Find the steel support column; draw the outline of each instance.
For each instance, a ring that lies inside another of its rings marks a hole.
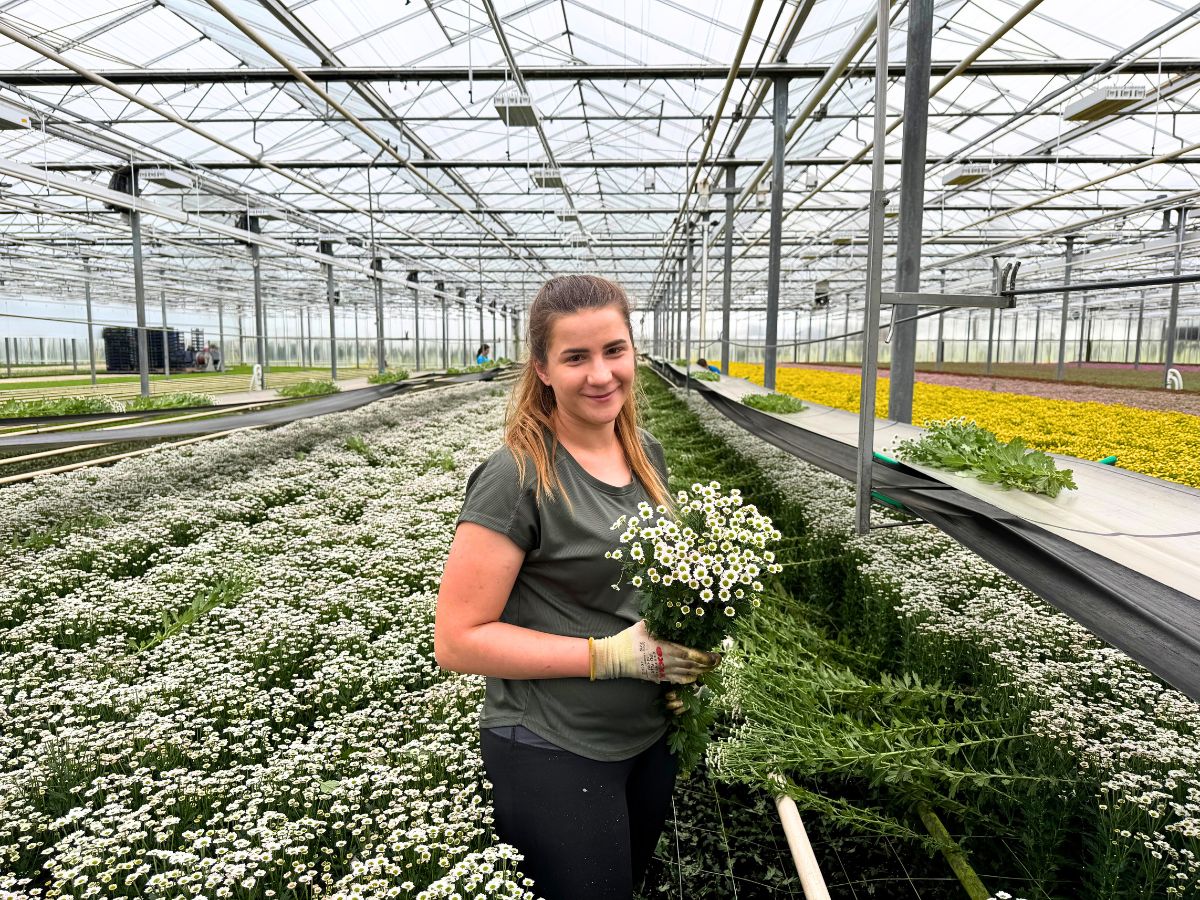
[[[694,251],[695,247],[694,230],[690,224],[685,233],[687,250],[685,266],[686,290],[686,310],[684,318],[685,325],[683,358],[685,359],[685,371],[692,363],[692,339],[693,287],[695,268]],[[690,379],[685,378],[685,392],[690,390]]]
[[[88,339],[88,352],[90,381],[93,386],[97,383],[96,372],[96,360],[94,336],[93,313],[91,290],[91,272],[90,259],[85,256],[84,261],[85,282],[84,286]]]
[[[734,212],[736,181],[735,169],[731,166],[725,169],[725,214],[724,237],[724,269],[723,273],[721,362],[720,367],[722,373],[728,376],[730,357],[730,312],[731,308]]]
[[[988,331],[987,354],[987,368],[983,370],[987,375],[992,375],[992,356],[996,342],[996,310],[988,309]]]
[[[685,261],[685,254],[681,254],[677,262],[676,309],[676,343],[673,358],[680,358],[683,352],[684,338],[684,325]]]
[[[330,365],[331,379],[336,381],[337,377],[336,310],[335,312],[336,294],[334,270],[332,264],[324,264],[325,271],[330,333],[329,337],[331,358]],[[332,256],[332,242],[321,242],[320,248],[322,253]]]
[[[354,328],[354,350],[355,370],[361,368],[360,346],[359,323],[359,319],[357,311],[357,303],[351,304],[351,313],[353,318]]]
[[[1031,359],[1031,364],[1038,365],[1038,355],[1040,332],[1041,306],[1036,308],[1035,329],[1033,343],[1033,347]]]
[[[1134,370],[1140,370],[1141,357],[1141,350],[1143,335],[1144,307],[1145,307],[1145,290],[1139,292],[1139,303],[1134,355]]]
[[[148,337],[146,327],[145,289],[142,254],[140,214],[137,210],[130,210],[129,214],[131,231],[137,330],[137,342],[140,395],[147,398],[150,394]],[[132,195],[137,196],[137,178],[136,173],[132,176]]]
[[[162,327],[162,340],[163,356],[164,378],[170,378],[169,357],[169,348],[166,301],[165,294],[165,290],[160,290],[161,319]]]
[[[701,252],[700,305],[698,332],[699,351],[698,356],[704,357],[708,362],[707,337],[708,293],[709,253],[708,249],[709,227],[709,214],[706,210],[702,217],[700,248]]]
[[[440,299],[442,323],[441,327],[442,347],[442,370],[447,369],[449,365],[448,320],[448,309],[444,282],[439,281],[435,283],[435,290]]]
[[[1170,304],[1166,326],[1166,339],[1163,370],[1163,386],[1167,387],[1167,374],[1174,364],[1174,358],[1178,326],[1178,313],[1180,285],[1176,283],[1171,286]],[[1181,206],[1177,212],[1177,241],[1174,260],[1174,275],[1179,276],[1181,272],[1183,247],[1185,236],[1187,208]]]
[[[888,24],[889,0],[878,0],[877,21],[875,96],[873,118],[873,137],[874,141],[868,227],[869,238],[864,305],[863,356],[861,372],[856,477],[856,530],[864,535],[870,528],[871,482],[874,440],[876,382],[880,311],[884,221],[883,216],[885,198],[883,186],[886,116]]]
[[[764,343],[764,386],[771,391],[775,391],[776,383],[778,313],[780,292],[782,231],[786,136],[788,109],[788,79],[784,77],[775,77],[772,84],[773,98],[772,124],[773,128],[773,149],[771,179],[771,197],[769,235],[769,252],[766,317]]]
[[[457,291],[457,297],[461,313],[461,340],[463,351],[463,363],[464,367],[470,365],[469,358],[469,339],[467,325],[467,311],[466,286],[460,286]]]
[[[383,302],[383,282],[381,276],[383,269],[383,257],[375,257],[372,261],[372,268],[377,274],[374,280],[375,296],[376,342],[376,364],[378,373],[384,373],[387,365],[386,360],[385,337]]]
[[[905,81],[898,236],[896,259],[896,291],[914,291],[920,290],[921,255],[933,18],[933,0],[910,0],[908,12],[907,50],[905,60]],[[903,305],[893,307],[889,388],[889,418],[911,424],[913,398],[918,306]]]
[[[1063,381],[1065,376],[1065,359],[1066,335],[1069,313],[1070,291],[1064,291],[1062,297],[1062,305],[1056,375],[1056,380]],[[1064,254],[1064,284],[1068,286],[1071,282],[1071,276],[1074,240],[1074,236],[1067,236]]]

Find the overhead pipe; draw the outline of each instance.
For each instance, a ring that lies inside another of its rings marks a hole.
[[[51,49],[42,45],[0,20],[0,34],[45,57],[73,71],[95,84],[110,90],[120,96],[241,157],[252,160],[257,159],[247,152],[181,117],[171,110],[162,108],[77,64]],[[368,212],[326,190],[320,185],[292,174],[268,162],[263,161],[263,167],[298,185],[321,195],[334,202],[344,206],[351,211],[370,216]],[[392,230],[417,240],[435,253],[438,248],[389,224]]]
[[[425,184],[442,198],[465,214],[483,231],[504,245],[518,261],[524,262],[532,269],[536,269],[502,238],[489,228],[482,220],[413,166],[392,146],[307,75],[298,68],[246,23],[221,0],[206,0],[210,6],[222,15],[251,40],[348,121],[353,124],[382,150],[403,166],[414,177]]]
[[[682,221],[689,216],[691,195],[695,190],[708,152],[711,147],[726,104],[730,95],[764,0],[755,0],[748,15],[730,70],[718,99],[717,107],[707,129],[704,143],[700,151],[694,168],[681,199],[681,209],[672,226],[671,234],[664,244],[664,254],[669,252]],[[485,0],[489,5],[492,0]]]
[[[1041,4],[1044,0],[1029,0],[1015,12],[930,89],[929,98],[933,97],[954,79],[963,73],[973,61],[989,49],[1002,37]],[[859,164],[875,148],[873,139],[833,173],[829,175],[814,188],[806,192],[786,214],[790,215],[799,210],[806,202],[819,194],[853,165]],[[809,104],[798,116],[794,126],[789,129],[788,141],[815,109],[817,104]],[[904,121],[902,116],[888,123],[884,131],[885,137],[897,128]],[[752,190],[739,197],[739,207],[744,204]],[[852,215],[858,215],[862,210],[856,210]]]
[[[403,117],[399,117],[373,86],[362,82],[351,82],[351,88],[389,124],[396,128],[402,138],[420,151],[428,162],[438,161],[438,156],[434,149],[417,134]],[[325,45],[281,0],[259,0],[263,5],[288,29],[309,47],[320,59],[324,66],[342,66],[341,61],[334,50]],[[448,178],[478,206],[483,206],[483,200],[472,188],[465,178],[450,170],[444,170]],[[488,212],[495,221],[510,235],[515,234],[507,223]]]
[[[938,92],[955,77],[961,74],[982,54],[1040,4],[1042,0],[1031,0],[1019,9],[957,66],[943,77],[930,92],[931,97]],[[1091,75],[1114,65],[1123,54],[1130,52],[1192,16],[1200,9],[1199,5],[1179,15],[1130,47],[1104,61],[1093,64],[1081,75],[1068,84],[1044,98],[1039,98],[1038,103],[1043,104],[1059,96]],[[804,196],[793,207],[789,213],[799,210],[805,203],[827,187],[853,164],[857,163],[874,146],[868,143],[863,150]],[[963,226],[955,231],[973,228],[1011,213],[1023,211],[1048,200],[1074,192],[1078,187],[1046,197],[1040,201],[1020,207],[1011,207],[986,219]],[[1112,177],[1148,165],[1157,164],[1163,161],[1161,156],[1136,161],[1130,168],[1108,176]],[[1027,113],[1028,109],[1014,115],[1008,122],[989,132],[987,136],[993,136],[1005,127],[1012,125],[1020,115]],[[965,152],[948,156],[947,160],[961,161],[967,157]],[[888,126],[888,134],[901,123],[903,119],[897,119]],[[944,232],[943,235],[931,237],[929,243],[937,242],[943,236],[954,232]],[[1176,156],[1185,154],[1199,145],[1183,148]],[[843,222],[861,213],[861,208],[849,214]],[[858,266],[843,271],[854,271]],[[972,144],[980,143],[977,138]]]
[[[483,0],[485,10],[502,52],[512,72],[514,82],[522,92],[529,93],[523,75],[505,34],[502,22],[491,0]],[[558,164],[540,119],[535,115],[535,129],[549,165],[554,166]],[[568,208],[574,210],[575,205],[566,181],[563,180],[561,189]]]

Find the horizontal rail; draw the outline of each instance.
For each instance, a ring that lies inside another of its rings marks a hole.
[[[329,66],[303,68],[298,71],[319,83],[344,82],[408,82],[475,81],[504,82],[513,80],[511,68],[457,66]],[[726,65],[684,64],[680,65],[593,65],[521,66],[521,74],[525,81],[637,81],[657,79],[725,80],[731,69]],[[114,84],[214,84],[289,83],[299,80],[291,70],[275,67],[210,69],[114,68],[95,73]],[[1105,62],[1101,60],[977,60],[958,72],[968,76],[1074,76],[1089,74]],[[70,70],[0,70],[0,80],[11,86],[88,86],[92,83]],[[766,63],[739,67],[737,77],[816,79],[827,75],[828,64]],[[1148,58],[1121,63],[1121,74],[1183,74],[1200,72],[1200,59],[1158,59]],[[842,77],[857,79],[874,78],[874,64],[848,65]],[[931,63],[931,74],[941,76],[956,70],[961,60],[944,60]],[[906,72],[903,64],[889,65],[889,77],[902,78]]]

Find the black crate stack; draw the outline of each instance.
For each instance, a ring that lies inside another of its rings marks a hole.
[[[139,371],[137,340],[137,329],[133,327],[105,327],[102,332],[105,348],[106,370],[111,373],[135,373]],[[159,328],[147,328],[148,359],[150,372],[163,372],[163,330]],[[183,342],[183,336],[178,332],[168,329],[167,340],[170,366],[172,370],[180,371],[189,365]]]

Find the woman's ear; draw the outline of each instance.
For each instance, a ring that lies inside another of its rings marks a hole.
[[[541,363],[535,360],[534,359],[533,364],[534,371],[545,386],[550,386],[550,381],[547,373]]]

